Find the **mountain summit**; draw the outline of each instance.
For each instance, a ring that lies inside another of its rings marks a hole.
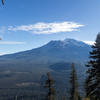
[[[85,43],[81,41],[76,40],[67,38],[68,39],[62,40],[64,41],[59,40],[57,41],[58,40],[52,41],[50,41],[47,45],[54,46],[58,47],[56,46],[61,47],[63,47],[61,48],[70,46],[71,48],[71,46],[82,47],[88,47],[90,46]]]
[[[5,55],[0,57],[0,62],[5,61],[14,63],[12,62],[23,62],[23,63],[27,61],[34,63],[40,63],[55,62],[63,61],[74,62],[74,61],[77,62],[83,62],[87,60],[88,58],[89,51],[91,51],[91,47],[87,44],[83,43],[85,42],[75,40],[73,39],[66,39],[62,41],[60,40],[51,41],[45,45],[41,47],[34,49],[26,51],[13,54]]]

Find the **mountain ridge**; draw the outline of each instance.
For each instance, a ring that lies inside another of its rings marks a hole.
[[[0,57],[3,56],[16,54],[25,52],[34,50],[45,46],[50,44],[54,42],[60,42],[64,44],[62,45],[68,44],[68,41],[70,43],[74,42],[73,43],[77,41],[78,44],[79,42],[81,47],[81,44],[90,46],[90,45],[82,41],[73,39],[71,38],[67,38],[63,40],[52,40],[49,42],[39,47],[28,50],[17,52],[9,54],[0,55]],[[66,42],[67,42],[67,43],[66,44]]]
[[[79,41],[72,39],[66,39],[63,41],[59,40],[51,41],[48,43],[38,48],[33,49],[26,51],[16,53],[12,54],[11,54],[0,56],[0,63],[2,60],[6,60],[11,61],[9,60],[17,61],[21,60],[24,61],[22,60],[28,61],[26,60],[30,61],[29,60],[32,62],[33,61],[35,63],[39,63],[46,62],[44,63],[51,62],[67,61],[70,62],[74,61],[77,62],[83,62],[87,60],[89,55],[89,51],[91,51],[91,49],[90,45],[87,44],[81,41]]]

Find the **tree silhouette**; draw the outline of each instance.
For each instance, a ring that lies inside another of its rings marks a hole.
[[[78,86],[77,77],[77,73],[76,72],[74,63],[72,63],[72,68],[70,80],[71,87],[70,90],[70,100],[81,100],[81,98],[78,91]]]
[[[55,98],[56,91],[55,90],[53,86],[54,85],[54,81],[51,77],[49,71],[47,74],[48,79],[46,80],[45,87],[48,88],[48,93],[47,100],[54,100]]]
[[[86,66],[88,67],[88,71],[87,72],[88,76],[86,80],[86,96],[87,96],[93,99],[94,97],[94,100],[100,100],[100,33],[97,35],[96,42],[92,47],[93,49],[91,53],[90,51],[90,60]]]

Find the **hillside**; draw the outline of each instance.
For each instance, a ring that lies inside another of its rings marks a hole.
[[[8,55],[0,56],[0,88],[30,88],[30,87],[34,88],[34,91],[40,91],[39,88],[44,86],[41,86],[41,82],[43,82],[45,81],[43,77],[44,76],[45,76],[47,72],[51,72],[52,77],[54,78],[56,82],[56,86],[63,90],[64,89],[68,88],[69,84],[69,82],[68,84],[71,67],[71,63],[74,62],[77,70],[80,83],[81,86],[83,84],[83,80],[85,77],[84,72],[85,74],[86,69],[84,66],[88,59],[89,53],[90,50],[91,52],[91,47],[83,42],[72,39],[66,39],[63,41],[51,41],[47,44],[41,47],[30,50]],[[16,91],[16,90],[17,89],[13,90]],[[59,92],[59,89],[58,90]],[[2,90],[1,91],[2,93]],[[28,91],[29,93],[29,90]]]

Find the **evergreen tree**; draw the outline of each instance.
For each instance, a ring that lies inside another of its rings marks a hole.
[[[70,100],[80,100],[81,99],[79,93],[78,92],[78,88],[77,75],[74,64],[73,62],[72,67],[72,68],[70,80],[71,87],[70,90]]]
[[[48,88],[48,95],[46,100],[55,100],[55,96],[56,92],[54,88],[54,81],[51,77],[49,71],[47,74],[48,79],[46,80],[45,87]]]
[[[93,49],[91,53],[90,51],[90,60],[86,66],[88,67],[88,71],[87,72],[88,76],[86,80],[86,96],[87,96],[93,99],[94,100],[100,100],[100,32],[97,36],[95,44],[92,46],[92,50]]]

